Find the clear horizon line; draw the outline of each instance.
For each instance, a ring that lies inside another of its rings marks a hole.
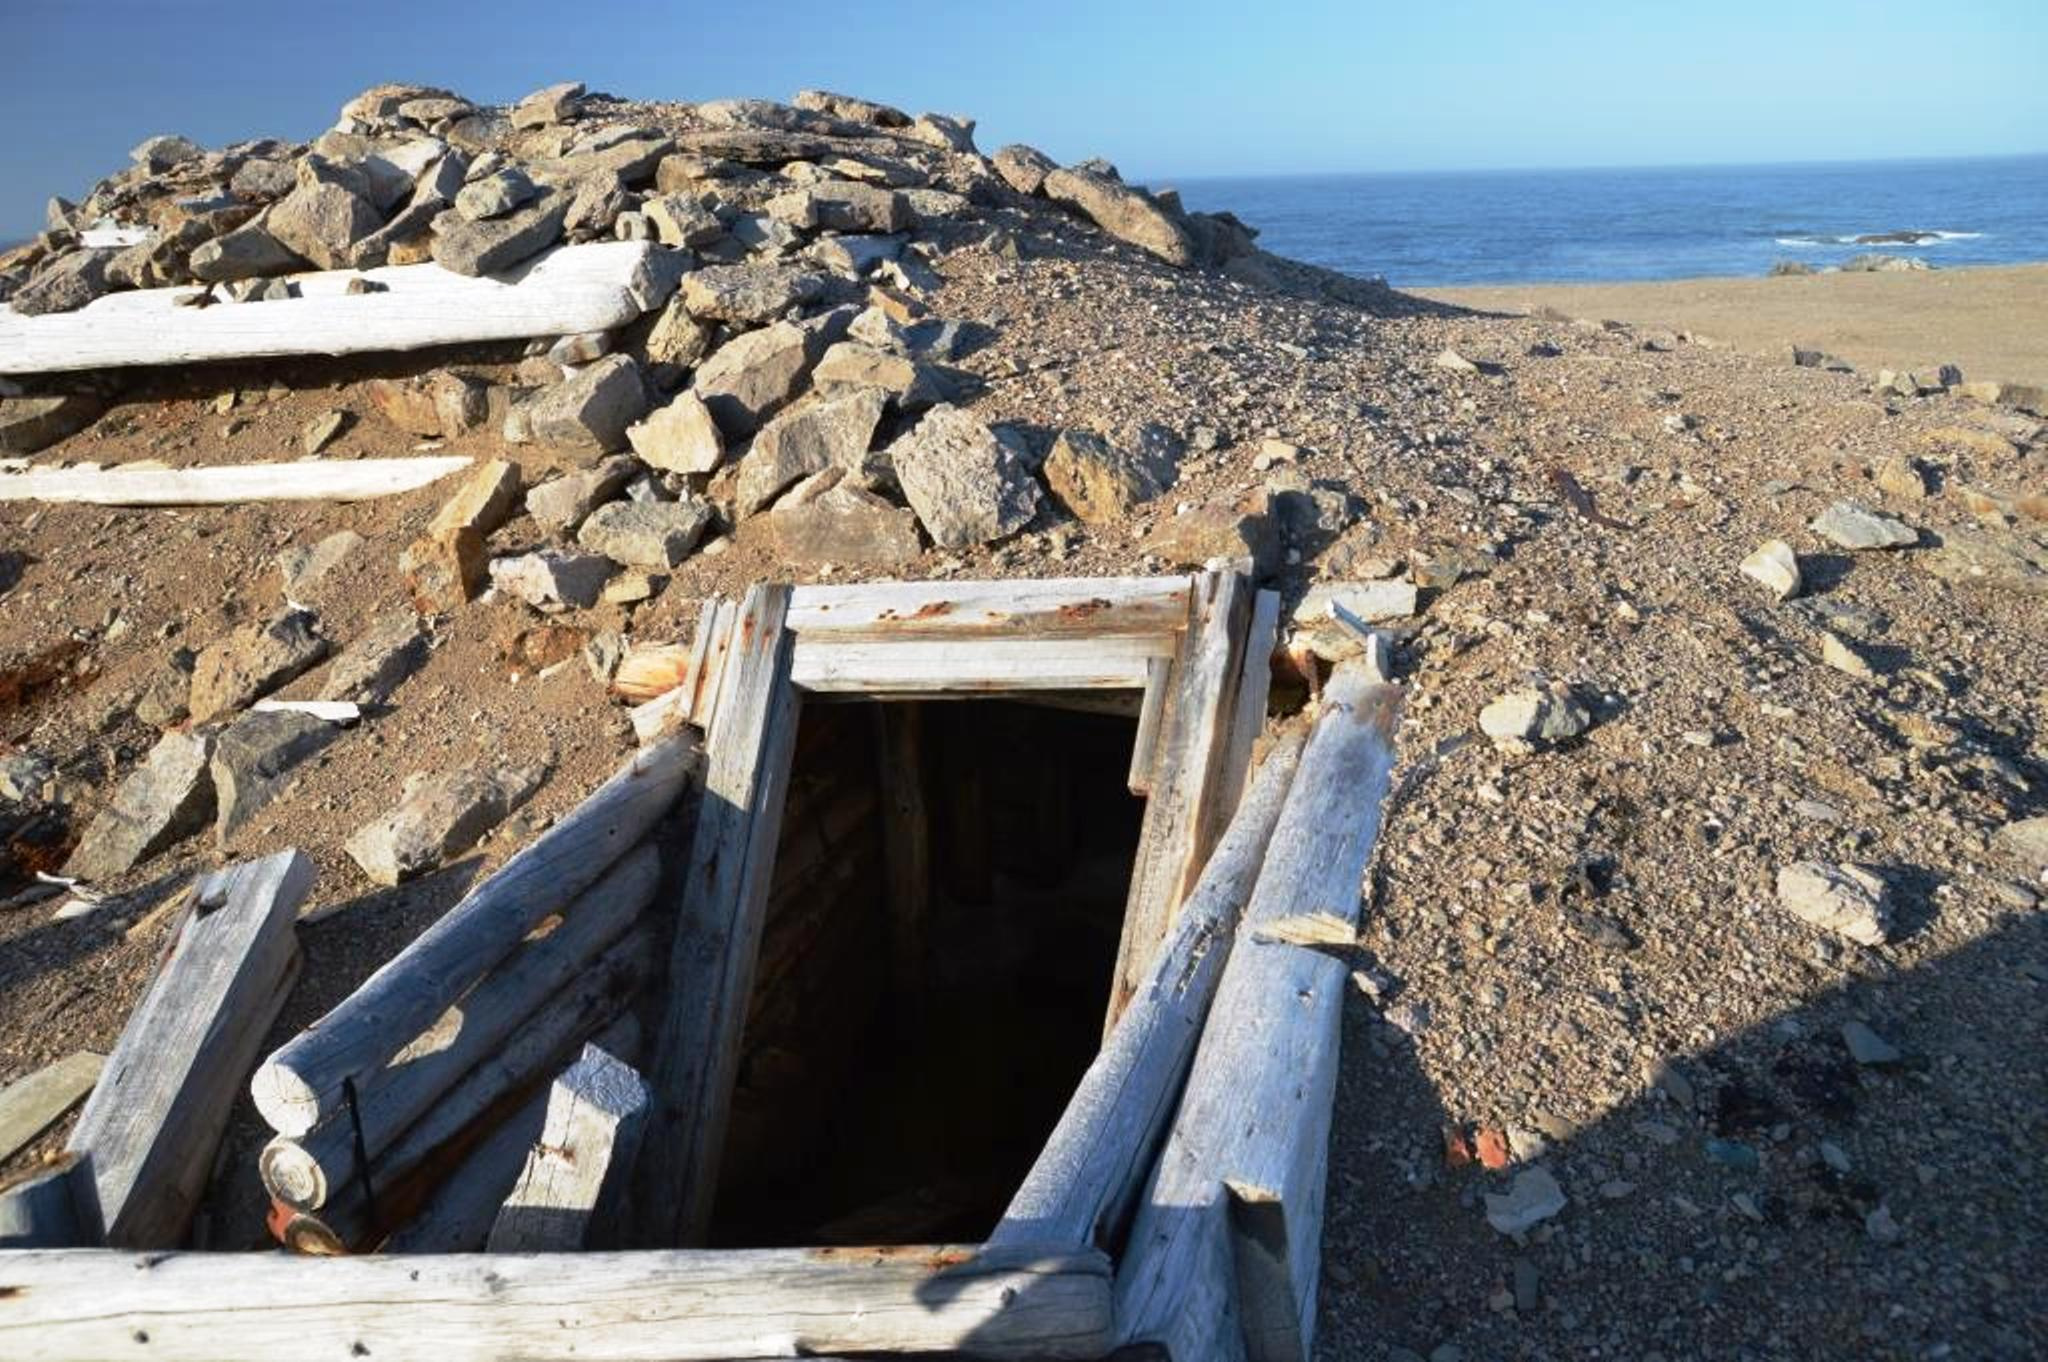
[[[1552,174],[1603,171],[1649,171],[1907,165],[1946,162],[1967,162],[2048,159],[2048,147],[2033,151],[1869,157],[1805,158],[1772,161],[1716,160],[1661,162],[1602,162],[1553,165],[1487,165],[1358,169],[1211,171],[1180,175],[1160,174],[1149,177],[1163,184],[1209,180],[1264,180],[1351,176],[1365,177],[1423,175]]]

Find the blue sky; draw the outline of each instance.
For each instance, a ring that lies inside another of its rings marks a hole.
[[[1153,181],[1207,174],[1776,161],[2048,152],[2048,4],[2040,0],[1960,0],[1947,4],[1820,0],[1672,5],[1650,0],[1408,0],[1404,3],[1182,3],[790,0],[601,4],[571,0],[310,4],[297,0],[0,0],[0,240],[37,230],[48,194],[75,197],[147,134],[173,130],[212,144],[258,135],[311,137],[355,91],[382,80],[414,80],[494,103],[565,77],[625,96],[701,99],[729,95],[782,96],[811,85],[980,118],[983,148],[1024,139],[1065,161],[1100,154]]]

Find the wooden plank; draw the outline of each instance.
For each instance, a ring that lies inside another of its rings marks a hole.
[[[587,1045],[579,1060],[552,1083],[541,1140],[530,1152],[517,1184],[506,1200],[487,1241],[488,1251],[523,1253],[580,1251],[607,1232],[603,1221],[616,1219],[649,1101],[648,1087],[634,1068],[593,1045]]]
[[[889,921],[891,956],[891,996],[905,1025],[915,1027],[922,1019],[932,880],[931,820],[924,793],[924,712],[917,704],[879,705],[875,711],[880,760],[881,821],[886,873],[886,909]]]
[[[655,1036],[654,1104],[636,1183],[641,1242],[672,1245],[698,1242],[709,1224],[790,771],[800,698],[790,682],[791,638],[784,626],[791,594],[787,585],[759,584],[750,589],[735,621],[730,655],[724,665],[708,744],[704,791],[684,884],[666,989],[667,1005]]]
[[[464,455],[340,461],[324,460],[205,466],[185,469],[145,468],[33,468],[21,473],[0,473],[0,502],[32,501],[136,507],[173,506],[304,500],[352,502],[412,491],[449,475],[472,462]]]
[[[1171,658],[1151,658],[1134,740],[1127,784],[1133,795],[1149,796],[1152,792],[1154,767],[1162,718],[1167,702],[1173,667]]]
[[[258,1164],[266,1187],[275,1199],[299,1209],[316,1209],[358,1172],[358,1150],[376,1158],[481,1062],[494,1053],[590,963],[626,933],[654,897],[661,875],[659,853],[645,843],[628,854],[564,910],[560,924],[542,938],[522,944],[440,1018],[355,1089],[353,1107],[298,1137],[279,1136],[263,1152]]]
[[[279,984],[290,977],[296,961],[295,917],[314,880],[313,864],[301,853],[290,850],[205,876],[198,885],[192,913],[115,1047],[66,1147],[89,1158],[107,1241],[126,1247],[171,1248],[180,1242],[202,1192],[237,1092],[285,995]]]
[[[1216,994],[1174,1123],[1137,1212],[1117,1279],[1119,1343],[1162,1343],[1177,1362],[1242,1354],[1257,1362],[1307,1359],[1312,1345],[1323,1190],[1346,969],[1340,960],[1311,948],[1260,938],[1259,927],[1315,910],[1356,924],[1362,881],[1378,835],[1394,759],[1401,690],[1374,681],[1364,667],[1344,663],[1333,673]]]
[[[963,1352],[985,1359],[1086,1359],[1107,1352],[1111,1328],[1108,1263],[1101,1255],[986,1252],[967,1247],[911,1247],[510,1255],[374,1256],[316,1262],[282,1255],[35,1251],[0,1255],[0,1355],[19,1362],[146,1357],[158,1362],[266,1362],[309,1354],[493,1362],[572,1352],[584,1362],[666,1362],[848,1352]]]
[[[645,925],[620,940],[542,1006],[516,1032],[475,1067],[374,1160],[369,1189],[359,1177],[338,1188],[316,1212],[281,1206],[280,1241],[303,1253],[348,1254],[374,1247],[388,1231],[411,1221],[436,1184],[451,1173],[511,1113],[572,1060],[583,1043],[630,1006],[651,973],[656,934]]]
[[[1063,636],[1172,635],[1186,623],[1191,584],[1186,576],[1159,577],[873,583],[801,586],[794,590],[787,625],[800,639],[827,635],[849,642],[862,638],[978,640],[1004,637],[1042,639]]]
[[[106,1057],[87,1051],[78,1051],[19,1079],[0,1090],[0,1162],[4,1162],[33,1141],[91,1091],[102,1070]]]
[[[1281,600],[1279,593],[1264,589],[1255,595],[1243,650],[1238,689],[1231,706],[1230,728],[1223,756],[1218,799],[1223,808],[1235,808],[1250,769],[1255,745],[1267,722],[1272,678],[1272,658],[1279,644]]]
[[[983,694],[1046,690],[1143,689],[1149,677],[1152,660],[1172,655],[1174,640],[1168,633],[1079,637],[987,638],[963,647],[963,641],[926,639],[841,639],[835,636],[798,637],[792,676],[799,689],[820,693]]]
[[[430,263],[293,275],[300,298],[191,308],[176,303],[203,290],[185,286],[110,294],[74,312],[26,317],[0,306],[0,373],[16,374],[305,355],[363,353],[610,330],[660,304],[666,258],[645,242],[609,242],[561,247],[502,275],[474,279]],[[349,294],[346,285],[359,277],[384,285],[383,291]]]
[[[364,1084],[549,915],[592,884],[668,812],[702,757],[693,735],[679,734],[642,749],[582,804],[512,858],[315,1025],[279,1049],[258,1069],[251,1086],[259,1111],[278,1133],[299,1136],[340,1109],[344,1083]]]
[[[1297,734],[1279,740],[1269,752],[1154,963],[1148,980],[1087,1070],[1042,1151],[990,1238],[990,1244],[1055,1243],[1110,1248],[1115,1244],[1179,1097],[1239,916],[1249,898],[1299,759],[1303,739]]]
[[[1105,1029],[1107,1035],[1143,982],[1181,902],[1199,874],[1229,812],[1221,797],[1231,709],[1237,692],[1251,592],[1245,577],[1237,570],[1211,569],[1197,578],[1190,615],[1174,667],[1171,696],[1152,770],[1153,792],[1148,801],[1130,887]]]
[[[0,1250],[76,1248],[93,1248],[104,1241],[104,1227],[99,1223],[97,1194],[93,1186],[89,1163],[79,1154],[68,1152],[38,1173],[0,1192]]]

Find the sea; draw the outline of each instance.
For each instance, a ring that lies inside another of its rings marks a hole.
[[[1547,282],[1595,282],[1765,275],[1776,262],[1795,261],[1826,269],[1868,252],[1919,257],[1936,268],[2048,261],[2048,155],[1994,158],[1667,168],[1351,174],[1183,179],[1172,181],[1189,209],[1230,211],[1260,231],[1259,244],[1271,251],[1354,275],[1381,277],[1398,287]]]

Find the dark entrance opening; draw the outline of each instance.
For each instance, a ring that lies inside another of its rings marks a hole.
[[[1126,787],[1136,720],[1085,701],[1013,701],[804,703],[726,1146],[711,1244],[732,1247],[980,1241],[991,1230],[1040,1150],[1099,1045],[1144,806]]]

